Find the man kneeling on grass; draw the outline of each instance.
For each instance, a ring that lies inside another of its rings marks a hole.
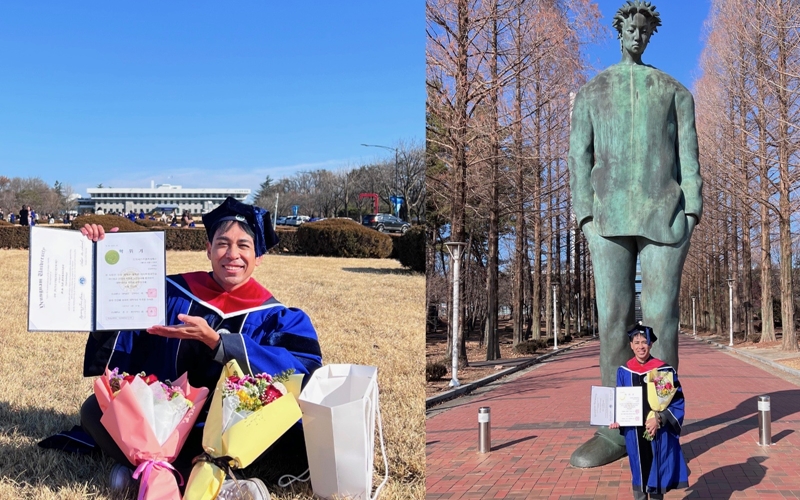
[[[202,218],[208,235],[206,249],[212,272],[194,272],[167,277],[167,323],[174,326],[154,326],[144,331],[92,332],[87,342],[84,363],[84,376],[101,376],[106,368],[119,368],[120,372],[154,374],[161,380],[175,380],[186,371],[191,385],[214,389],[225,363],[235,359],[246,374],[268,373],[275,374],[291,369],[308,376],[321,365],[321,353],[316,332],[309,318],[303,311],[284,306],[251,276],[268,249],[278,243],[267,212],[259,207],[243,204],[229,197],[223,204]],[[93,394],[81,407],[82,426],[104,452],[118,462],[112,470],[112,488],[124,488],[130,481],[132,466],[100,422],[102,413]],[[302,429],[299,422],[267,451],[258,461],[279,465],[280,472],[299,474],[307,468]],[[191,460],[202,452],[202,424],[191,433],[174,465],[186,478],[191,468]],[[88,224],[80,231],[93,241],[102,240],[105,234],[102,225]],[[205,420],[205,411],[199,419]]]

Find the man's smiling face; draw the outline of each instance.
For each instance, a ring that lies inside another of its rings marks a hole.
[[[207,242],[207,255],[212,265],[213,276],[216,282],[225,290],[229,292],[234,290],[247,283],[255,269],[261,264],[263,256],[256,257],[253,237],[244,230],[239,223],[232,223],[226,228],[224,226],[216,231],[212,242]]]
[[[635,335],[631,341],[631,348],[637,361],[641,363],[646,362],[649,358],[651,347],[644,335]]]

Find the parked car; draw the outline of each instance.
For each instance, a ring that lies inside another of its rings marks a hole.
[[[310,216],[290,216],[286,218],[285,225],[292,226],[299,226],[306,222],[310,220]]]
[[[403,234],[411,227],[409,223],[399,218],[389,214],[380,214],[365,215],[362,219],[362,224],[368,227],[375,229],[380,232],[398,232]]]
[[[276,218],[276,225],[285,225],[287,217],[283,216]]]

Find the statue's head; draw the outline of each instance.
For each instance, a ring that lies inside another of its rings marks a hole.
[[[655,7],[649,2],[637,0],[628,0],[626,4],[619,8],[615,15],[612,25],[617,30],[621,45],[621,50],[637,57],[641,56],[645,50],[653,33],[657,32],[657,27],[661,25],[661,18]]]

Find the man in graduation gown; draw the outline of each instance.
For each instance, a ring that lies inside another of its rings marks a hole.
[[[225,363],[235,359],[246,374],[268,373],[273,375],[290,369],[307,376],[321,366],[321,353],[316,332],[309,318],[303,311],[283,305],[266,289],[251,277],[267,250],[279,242],[270,222],[269,212],[259,207],[243,204],[229,197],[223,204],[202,218],[209,238],[206,247],[212,270],[168,276],[166,280],[167,326],[154,326],[144,331],[115,331],[91,332],[85,349],[84,376],[101,376],[106,368],[119,368],[120,372],[154,374],[161,380],[174,380],[186,372],[191,385],[214,389]],[[124,465],[131,466],[98,420],[102,416],[95,397],[91,395],[81,408],[82,426],[105,453]],[[191,468],[191,458],[201,453],[202,429],[196,428],[189,437],[175,465]],[[305,459],[302,429],[298,423],[285,437],[290,441],[286,449],[299,449]],[[103,226],[87,225],[80,230],[91,240],[97,241],[104,238]],[[280,448],[281,439],[270,449]],[[298,474],[305,469],[286,471]]]
[[[671,373],[677,390],[666,409],[647,419],[644,426],[628,427],[621,427],[616,422],[609,427],[620,429],[624,437],[632,474],[633,493],[636,500],[650,499],[654,500],[663,498],[663,494],[672,489],[688,488],[688,469],[680,446],[679,439],[684,418],[684,395],[675,369],[650,355],[652,344],[657,340],[651,327],[637,325],[627,333],[635,356],[617,370],[617,387],[642,387],[643,397],[643,414],[649,417],[650,411],[647,396],[647,374],[653,370],[659,373]],[[646,432],[653,440],[645,438]]]

